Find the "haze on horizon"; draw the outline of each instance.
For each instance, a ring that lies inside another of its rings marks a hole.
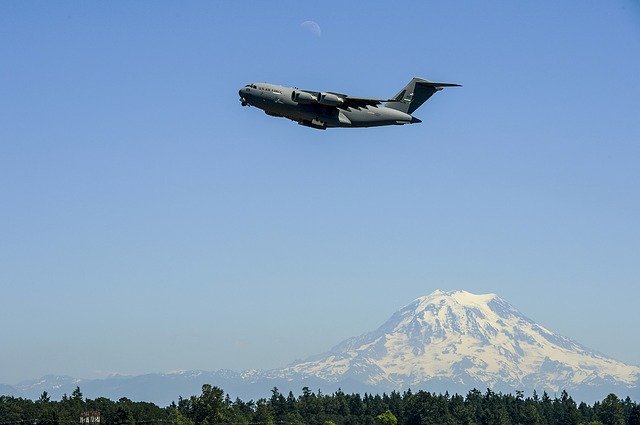
[[[176,370],[272,368],[324,351],[343,339],[376,328],[400,307],[437,289],[497,294],[533,320],[584,345],[630,364],[640,365],[640,308],[640,119],[640,4],[619,0],[595,5],[581,2],[402,4],[370,3],[366,9],[348,3],[320,9],[306,3],[54,3],[4,2],[0,4],[0,177],[0,321],[0,383],[14,383],[51,373],[86,378]],[[236,92],[246,83],[258,81],[366,96],[392,96],[414,76],[463,84],[461,89],[437,94],[416,113],[423,124],[353,131],[315,131],[241,108]]]

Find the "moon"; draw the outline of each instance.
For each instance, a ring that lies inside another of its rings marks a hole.
[[[310,20],[308,20],[303,22],[300,25],[303,29],[316,36],[319,37],[321,36],[321,29],[317,22]]]

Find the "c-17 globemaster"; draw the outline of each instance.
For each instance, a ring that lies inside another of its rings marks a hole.
[[[265,111],[266,115],[288,118],[302,125],[323,130],[329,127],[365,127],[421,123],[420,119],[413,117],[412,113],[435,93],[446,87],[460,87],[458,84],[432,82],[419,78],[414,78],[392,99],[382,99],[358,97],[334,92],[318,92],[264,83],[256,83],[248,84],[239,91],[241,106],[254,106]]]

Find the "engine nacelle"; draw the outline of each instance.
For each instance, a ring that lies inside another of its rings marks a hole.
[[[344,103],[344,99],[334,94],[328,93],[320,93],[318,101],[319,104],[330,106],[339,106]]]
[[[293,91],[291,95],[291,99],[296,102],[300,104],[306,104],[317,103],[318,99],[312,94],[307,92]]]

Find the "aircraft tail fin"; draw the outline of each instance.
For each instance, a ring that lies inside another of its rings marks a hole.
[[[413,78],[399,93],[394,96],[394,100],[386,103],[385,106],[411,115],[418,108],[435,93],[446,87],[458,87],[461,85],[448,83],[439,83],[433,82],[419,78]]]

